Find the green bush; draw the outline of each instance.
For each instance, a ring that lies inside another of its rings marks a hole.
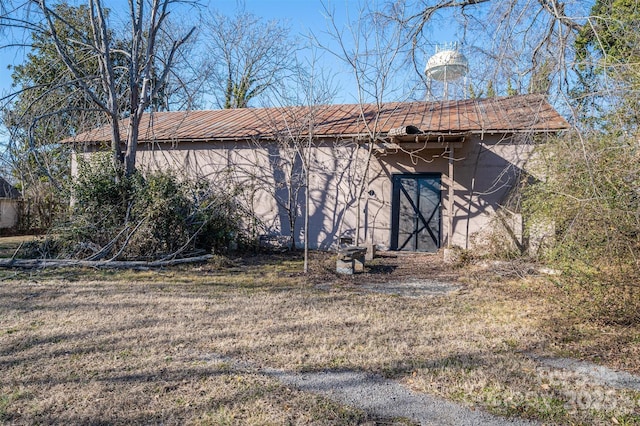
[[[224,252],[232,242],[242,239],[243,214],[233,196],[213,187],[209,181],[192,181],[179,178],[171,172],[139,172],[125,178],[121,170],[117,169],[108,155],[96,154],[88,161],[79,160],[78,174],[73,185],[73,201],[69,221],[55,230],[59,243],[55,245],[59,250],[57,255],[95,260],[102,259],[140,259],[149,260],[167,257],[193,255],[208,252]]]
[[[579,264],[591,268],[599,268],[610,272],[614,269],[622,273],[638,273],[640,250],[640,147],[634,138],[601,133],[584,136],[576,134],[566,135],[547,145],[543,154],[545,161],[544,179],[527,190],[524,207],[530,226],[539,223],[553,223],[555,231],[555,240],[550,250],[545,253],[547,260],[554,260],[574,268]]]

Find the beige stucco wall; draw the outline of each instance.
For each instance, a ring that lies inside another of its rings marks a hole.
[[[402,153],[379,155],[375,167],[376,173],[370,186],[376,194],[368,200],[373,216],[369,224],[372,228],[373,241],[386,247],[390,246],[392,175],[396,173],[440,173],[442,181],[442,245],[448,244],[451,235],[451,245],[471,249],[478,245],[486,236],[492,232],[495,225],[495,211],[500,209],[509,193],[516,183],[533,149],[532,145],[524,137],[504,138],[500,135],[468,136],[461,147],[453,150],[453,160],[454,192],[452,231],[451,231],[449,191],[450,182],[449,169],[449,153],[432,149],[413,156]]]
[[[271,235],[290,235],[291,229],[288,211],[293,204],[298,217],[293,231],[298,242],[303,241],[304,193],[300,160],[293,148],[275,143],[258,144],[246,141],[221,143],[184,143],[172,146],[156,144],[138,151],[138,162],[141,168],[156,169],[171,168],[187,176],[196,176],[210,179],[222,188],[234,191],[248,208],[254,212],[261,222],[257,233]],[[363,163],[368,152],[355,143],[345,142],[340,144],[319,143],[310,152],[310,222],[309,233],[312,248],[328,249],[334,246],[340,236],[354,232],[356,221],[356,196],[357,186],[362,178]],[[289,192],[290,188],[299,189],[295,204],[289,201]]]
[[[524,137],[504,138],[499,135],[473,135],[467,137],[460,148],[454,150],[453,157],[454,180],[453,229],[450,229],[449,174],[449,154],[441,149],[431,149],[412,154],[390,150],[374,155],[371,160],[363,197],[359,204],[357,195],[367,162],[368,145],[349,141],[320,143],[312,148],[310,158],[310,219],[309,240],[312,248],[327,249],[337,246],[340,236],[356,236],[357,213],[360,208],[360,242],[372,242],[383,248],[391,247],[392,175],[398,173],[440,173],[442,178],[442,227],[441,244],[447,244],[451,235],[451,245],[472,249],[491,230],[494,213],[501,205],[514,184],[532,149]],[[185,142],[178,144],[141,145],[138,155],[139,168],[162,169],[169,167],[187,176],[195,176],[211,179],[220,187],[236,191],[243,201],[261,220],[260,228],[255,232],[274,235],[289,235],[291,231],[288,218],[288,188],[296,187],[295,177],[300,175],[300,161],[295,159],[295,151],[290,147],[271,142],[258,144],[250,141],[224,142]],[[304,199],[304,190],[300,189],[296,209],[299,218],[293,231],[299,244],[304,239],[302,234]]]
[[[6,199],[0,199],[0,228],[14,228],[18,224],[20,204],[19,200],[4,198]]]

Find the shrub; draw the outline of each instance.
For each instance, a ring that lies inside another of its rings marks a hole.
[[[638,273],[640,249],[640,154],[637,142],[631,138],[606,134],[595,134],[585,138],[575,134],[566,136],[547,146],[544,154],[546,158],[546,179],[529,188],[524,205],[530,227],[538,223],[552,223],[555,230],[555,241],[546,255],[548,260],[554,260],[575,267],[577,263],[610,271],[612,267],[623,273]]]
[[[69,221],[57,228],[59,255],[95,260],[102,259],[153,259],[225,251],[231,242],[242,238],[243,213],[239,208],[232,194],[223,192],[207,181],[193,181],[179,178],[171,172],[158,172],[136,173],[130,177],[124,177],[122,170],[117,169],[108,155],[96,154],[88,161],[79,161],[78,175],[73,186],[73,202]]]

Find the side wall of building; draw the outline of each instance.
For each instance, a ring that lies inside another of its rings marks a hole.
[[[0,228],[4,229],[13,228],[17,226],[19,220],[20,208],[20,201],[16,199],[6,198],[2,198],[0,201]]]
[[[525,135],[506,137],[502,135],[468,136],[460,148],[454,149],[452,156],[448,151],[428,150],[411,155],[404,152],[388,153],[378,156],[371,186],[375,193],[367,200],[372,217],[372,225],[373,240],[387,247],[391,245],[390,240],[392,201],[392,179],[393,174],[430,173],[441,174],[442,184],[441,192],[442,232],[441,244],[471,249],[484,245],[496,229],[505,225],[496,221],[496,212],[504,206],[512,191],[523,176],[527,161],[535,147]],[[511,229],[508,233],[521,240],[521,226],[520,229]],[[453,203],[450,202],[451,168],[453,172]]]
[[[140,167],[152,170],[170,168],[186,176],[209,179],[219,187],[235,193],[246,207],[259,219],[255,234],[295,236],[296,243],[300,245],[304,239],[303,228],[306,185],[304,179],[304,162],[310,165],[309,193],[310,197],[309,215],[310,219],[309,238],[312,248],[329,249],[335,245],[341,235],[350,234],[356,227],[356,196],[363,178],[363,170],[368,150],[350,141],[319,143],[309,150],[297,150],[291,146],[274,142],[256,143],[249,141],[205,143],[196,142],[183,143],[172,146],[165,144],[148,145],[139,151],[138,160]]]
[[[143,169],[172,169],[182,175],[210,179],[217,187],[234,192],[260,221],[252,226],[254,234],[287,235],[293,233],[298,244],[304,240],[303,229],[305,187],[302,154],[308,160],[310,175],[309,241],[312,248],[329,249],[336,246],[342,236],[360,237],[361,242],[372,242],[382,248],[391,247],[392,205],[392,176],[401,173],[436,173],[442,177],[442,230],[440,243],[469,248],[476,246],[493,227],[495,214],[517,182],[532,148],[524,137],[506,138],[500,135],[468,136],[460,148],[454,150],[453,155],[442,149],[431,149],[412,152],[389,150],[373,155],[368,162],[369,146],[349,140],[319,143],[309,150],[296,150],[291,146],[270,142],[255,143],[251,141],[219,142],[184,142],[177,144],[142,144],[138,154],[138,165]],[[453,168],[453,203],[449,202],[451,164]]]

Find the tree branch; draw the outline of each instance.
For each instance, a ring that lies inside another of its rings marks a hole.
[[[184,264],[205,262],[214,256],[210,254],[187,258],[152,261],[97,261],[64,259],[0,259],[0,268],[13,268],[32,269],[55,268],[65,268],[84,267],[102,269],[123,269],[144,270]]]

